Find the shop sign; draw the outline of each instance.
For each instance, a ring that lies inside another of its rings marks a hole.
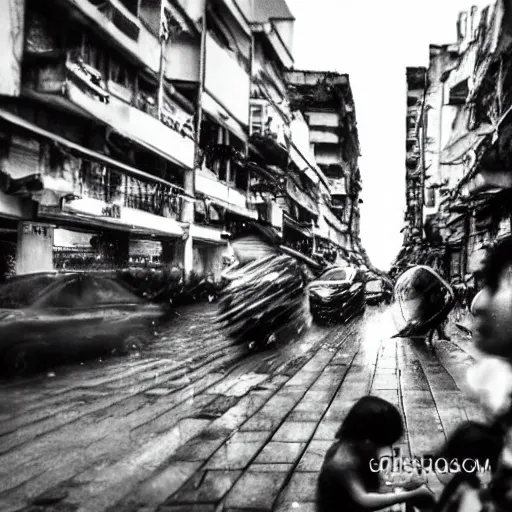
[[[51,225],[36,223],[27,223],[22,223],[22,231],[23,235],[33,235],[43,237],[52,237],[52,227]]]
[[[102,208],[102,216],[119,219],[121,218],[121,208],[119,205],[115,204],[108,204],[108,205]]]

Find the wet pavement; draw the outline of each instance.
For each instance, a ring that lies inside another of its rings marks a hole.
[[[407,432],[400,447],[404,456],[432,453],[461,420],[482,418],[481,411],[464,393],[464,374],[476,354],[467,336],[451,325],[452,341],[435,342],[434,350],[405,339],[392,339],[393,327],[388,308],[367,308],[365,315],[341,327],[312,327],[298,341],[272,351],[248,356],[241,347],[235,347],[214,329],[215,304],[186,307],[150,349],[131,356],[65,368],[31,379],[21,379],[0,385],[0,511],[23,511],[195,511],[200,512],[254,510],[313,511],[316,479],[323,457],[348,409],[359,396],[370,393],[393,402],[403,411]]]

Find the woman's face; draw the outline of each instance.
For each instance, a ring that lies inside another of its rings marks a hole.
[[[485,286],[475,297],[471,306],[471,311],[474,317],[473,324],[473,340],[477,347],[485,354],[503,357],[508,359],[512,359],[512,266],[508,265],[501,274],[495,289]]]

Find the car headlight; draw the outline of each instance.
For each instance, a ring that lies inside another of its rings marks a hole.
[[[322,298],[327,298],[331,296],[332,295],[332,291],[330,289],[326,288],[317,288],[319,289],[314,289],[313,292],[317,295]]]

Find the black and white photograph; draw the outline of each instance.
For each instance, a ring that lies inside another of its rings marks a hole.
[[[0,0],[0,512],[512,512],[512,0],[47,0]]]

